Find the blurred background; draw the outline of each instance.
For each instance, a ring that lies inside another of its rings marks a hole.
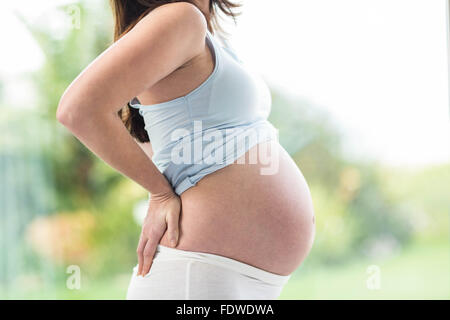
[[[279,130],[280,142],[292,156],[309,182],[316,212],[317,234],[312,253],[293,275],[279,299],[450,299],[450,152],[446,15],[446,0],[281,0],[246,0],[236,26],[228,25],[230,42],[245,63],[262,74],[272,89],[273,104],[270,120]],[[124,299],[132,268],[137,262],[135,252],[148,194],[139,185],[117,173],[94,155],[56,121],[55,112],[61,94],[82,69],[112,42],[112,17],[107,0],[73,1],[53,0],[0,2],[0,31],[2,42],[0,60],[0,299]]]

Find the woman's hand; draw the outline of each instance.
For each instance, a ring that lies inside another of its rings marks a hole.
[[[181,201],[178,195],[172,192],[167,194],[157,195],[152,194],[150,201],[147,215],[144,221],[137,251],[138,259],[138,270],[137,275],[145,276],[149,272],[157,246],[161,239],[167,229],[170,243],[173,248],[178,244],[179,230],[179,218],[181,211]]]

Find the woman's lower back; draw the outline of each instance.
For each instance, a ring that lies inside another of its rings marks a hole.
[[[177,249],[209,253],[224,256],[276,274],[289,275],[298,267],[307,255],[312,245],[315,231],[313,207],[308,186],[301,172],[287,153],[276,140],[257,145],[234,163],[205,177],[195,186],[181,194],[182,206],[179,243]],[[166,232],[159,244],[170,247]],[[249,155],[255,152],[259,155],[256,163],[252,163]],[[257,153],[267,147],[270,153]],[[270,155],[264,158],[260,155]]]

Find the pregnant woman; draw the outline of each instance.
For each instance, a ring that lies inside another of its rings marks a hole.
[[[138,264],[134,269],[127,295],[127,299],[276,299],[293,271],[301,264],[311,249],[315,232],[313,207],[309,190],[303,175],[288,154],[278,142],[276,130],[267,119],[271,105],[270,92],[260,77],[242,62],[223,37],[217,35],[219,11],[234,18],[233,10],[237,5],[228,0],[166,1],[154,0],[143,1],[113,0],[112,5],[115,17],[115,43],[90,64],[71,84],[62,97],[57,112],[57,119],[94,153],[110,165],[146,189],[150,195],[149,205],[137,248]]]

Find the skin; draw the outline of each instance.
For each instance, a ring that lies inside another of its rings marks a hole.
[[[163,5],[152,11],[127,34],[109,48],[88,66],[72,83],[61,98],[57,113],[57,119],[94,153],[114,168],[139,184],[151,193],[151,199],[137,249],[139,267],[138,274],[144,275],[148,273],[158,244],[185,250],[205,252],[226,256],[274,273],[285,275],[292,273],[309,253],[314,237],[314,214],[309,190],[303,175],[287,153],[278,142],[263,143],[248,152],[267,145],[279,168],[274,174],[262,175],[260,170],[268,165],[259,157],[256,163],[235,163],[206,176],[194,187],[177,196],[165,178],[151,161],[152,151],[150,143],[137,143],[128,133],[117,115],[117,111],[135,96],[144,104],[152,104],[167,101],[187,94],[200,85],[213,71],[214,63],[211,53],[205,42],[206,22],[204,15],[194,6],[184,2]],[[197,2],[203,12],[207,12],[209,0]]]

